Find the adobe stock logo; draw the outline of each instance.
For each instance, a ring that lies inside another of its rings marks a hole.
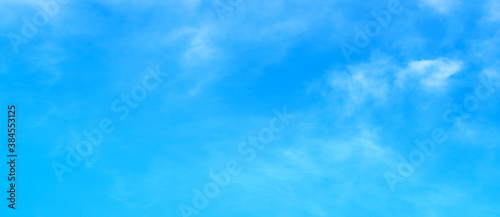
[[[403,8],[398,0],[391,0],[387,6],[387,10],[383,9],[377,12],[372,10],[370,14],[375,19],[366,23],[363,29],[356,27],[354,29],[356,35],[353,39],[352,45],[345,42],[340,43],[340,47],[345,58],[349,61],[351,56],[355,53],[360,53],[362,49],[366,47],[370,44],[372,39],[376,37],[381,33],[382,29],[388,27],[392,20],[392,16],[399,14],[403,11]]]
[[[129,117],[131,110],[138,108],[139,103],[147,99],[149,94],[159,86],[163,81],[162,77],[166,77],[168,74],[161,72],[158,64],[156,67],[152,66],[146,67],[146,73],[142,78],[140,83],[136,85],[120,97],[115,99],[111,104],[110,108],[112,112],[118,114],[118,119],[114,119],[109,116],[101,119],[96,127],[81,131],[84,138],[79,141],[72,147],[67,147],[67,151],[63,162],[53,161],[51,165],[55,175],[61,184],[64,179],[64,175],[71,173],[85,161],[94,155],[94,149],[100,146],[106,137],[115,131],[116,125],[119,121],[123,121]]]
[[[24,17],[22,18],[23,24],[21,28],[20,35],[12,32],[8,32],[7,36],[13,49],[16,54],[19,52],[19,46],[23,44],[27,44],[29,39],[34,38],[38,33],[40,29],[49,23],[50,19],[55,17],[59,13],[60,5],[64,5],[70,2],[69,0],[50,0],[46,1],[39,1],[38,4],[41,9],[32,15],[31,19]]]
[[[449,139],[449,133],[440,127],[435,127],[427,138],[422,140],[416,140],[415,143],[416,144],[406,160],[402,155],[398,157],[399,164],[396,167],[394,172],[390,171],[386,171],[384,175],[388,186],[392,192],[395,192],[397,184],[409,178],[416,170],[418,166],[420,166],[435,153],[437,147],[440,147],[446,143]],[[491,98],[500,88],[500,80],[497,72],[485,71],[479,78],[480,83],[476,87],[473,92],[466,94],[463,100],[460,104],[455,104],[450,108],[444,112],[442,118],[445,123],[449,123],[453,127],[459,129],[463,126],[463,122],[472,117],[473,112],[477,112],[481,105],[481,103]]]
[[[284,130],[296,116],[287,112],[286,107],[285,106],[281,112],[277,108],[273,109],[274,117],[269,120],[268,126],[263,128],[255,136],[249,136],[247,140],[239,143],[238,147],[239,159],[234,159],[227,161],[224,169],[218,172],[210,171],[209,175],[212,181],[207,182],[201,189],[196,187],[191,190],[194,194],[190,203],[180,203],[178,207],[182,217],[189,217],[193,215],[198,215],[210,205],[211,201],[218,197],[224,189],[228,187],[233,179],[242,172],[246,165],[255,161],[260,152],[264,151],[274,140],[276,135]],[[244,160],[240,158],[244,156]]]

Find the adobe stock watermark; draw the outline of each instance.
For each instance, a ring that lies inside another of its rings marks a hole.
[[[243,167],[239,161],[235,160],[229,160],[223,170],[215,173],[211,170],[209,174],[212,181],[205,184],[202,188],[202,190],[198,188],[192,188],[193,194],[194,194],[190,205],[181,202],[178,207],[180,212],[183,217],[187,217],[200,214],[201,210],[205,209],[209,205],[211,200],[218,197],[221,191],[227,187],[230,183],[232,178],[236,176],[242,171]],[[295,118],[295,115],[288,114],[285,107],[282,112],[274,108],[273,111],[275,115],[269,122],[268,127],[262,128],[256,136],[251,136],[245,141],[241,142],[238,146],[238,153],[245,158],[243,162],[250,163],[256,159],[259,151],[263,151],[267,146],[270,143],[274,140],[275,134],[283,131],[285,127],[289,125],[291,120]]]
[[[82,133],[85,139],[81,140],[74,147],[68,148],[64,163],[57,161],[52,161],[52,168],[60,183],[64,181],[63,176],[67,173],[71,173],[76,168],[81,165],[83,160],[89,158],[93,153],[93,149],[97,147],[102,143],[104,136],[112,133],[115,129],[115,122],[111,118],[107,117],[101,119],[97,127],[89,130],[84,130]],[[158,65],[154,68],[149,65],[146,69],[147,73],[142,79],[141,83],[133,87],[129,92],[114,100],[111,104],[110,108],[112,112],[118,114],[118,119],[123,121],[129,116],[131,109],[137,108],[140,102],[144,101],[147,97],[149,92],[157,88],[163,81],[162,77],[169,75],[161,73]]]
[[[45,26],[49,23],[50,19],[54,18],[59,13],[61,6],[66,4],[70,2],[70,0],[41,0],[37,3],[40,9],[32,15],[31,19],[24,17],[22,18],[23,24],[19,34],[10,31],[7,35],[8,40],[9,40],[13,50],[17,54],[19,51],[19,46],[28,43],[30,39],[34,38],[38,34],[39,30]]]
[[[359,54],[363,48],[365,48],[370,44],[372,39],[376,37],[381,33],[382,29],[388,27],[392,20],[393,15],[400,14],[404,9],[401,4],[399,0],[391,0],[387,5],[387,9],[382,9],[377,12],[373,10],[370,13],[374,20],[367,22],[362,29],[355,27],[354,30],[356,35],[355,35],[351,44],[344,42],[340,43],[340,47],[345,58],[349,61],[351,57],[354,53]]]
[[[387,183],[392,192],[395,192],[395,188],[396,184],[403,181],[411,176],[415,172],[415,168],[421,165],[435,152],[436,146],[445,143],[448,139],[448,135],[443,128],[436,127],[432,131],[430,137],[420,141],[418,140],[415,141],[416,146],[413,151],[409,154],[407,160],[402,156],[398,157],[399,164],[398,165],[395,172],[386,171],[384,175]],[[484,101],[490,98],[493,93],[495,93],[500,86],[500,81],[493,81],[493,73],[484,73],[480,78],[480,84],[475,89],[473,93],[468,93],[460,104],[455,104],[449,109],[444,112],[442,117],[444,122],[449,123],[458,129],[460,129],[463,123],[463,121],[471,117],[471,114],[479,109],[481,101]]]
[[[235,11],[243,2],[243,0],[212,0],[212,4],[220,20],[223,21],[225,20],[225,16],[229,13]]]

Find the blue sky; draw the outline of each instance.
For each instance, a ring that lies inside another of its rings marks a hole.
[[[183,0],[177,1],[127,0],[2,0],[0,4],[0,29],[4,36],[0,48],[1,106],[15,104],[17,109],[18,177],[16,193],[16,210],[9,209],[5,201],[1,209],[2,216],[140,217],[145,216],[309,216],[313,217],[374,216],[440,217],[445,216],[500,216],[498,197],[500,193],[499,124],[500,86],[500,2],[496,0],[469,1],[449,0],[383,1],[339,0],[317,1],[296,0],[246,1]],[[84,134],[99,129],[102,121],[110,123],[111,132],[102,134],[101,140],[93,145]],[[240,172],[232,175],[225,185],[216,183],[210,174],[228,174],[228,165],[236,161]],[[80,161],[70,166],[66,158],[83,144],[92,144],[92,150],[85,156],[75,155]],[[259,146],[251,146],[251,137],[260,139],[267,132],[272,132],[270,140]],[[212,198],[203,191],[208,186],[217,186],[218,193]],[[391,15],[384,26],[372,13]],[[25,29],[34,18],[40,22],[33,33]],[[138,93],[141,98],[130,105],[125,102],[126,97]],[[283,130],[273,130],[272,123],[282,124]],[[345,45],[351,46],[356,52],[346,54]],[[52,3],[47,13],[40,4]],[[10,184],[2,177],[2,190]],[[428,146],[418,146],[421,141],[431,141]],[[1,168],[6,177],[8,167],[5,163]],[[192,189],[202,191],[201,199]]]

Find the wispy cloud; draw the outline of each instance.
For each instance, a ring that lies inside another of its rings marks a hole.
[[[459,0],[421,0],[421,4],[424,6],[430,7],[439,13],[443,14],[447,13],[455,7],[457,7],[460,2]]]
[[[399,72],[397,76],[397,84],[399,88],[403,88],[409,83],[414,81],[418,81],[423,88],[429,90],[441,90],[447,87],[449,77],[461,71],[463,63],[460,61],[454,61],[447,59],[441,58],[434,60],[425,60],[413,61],[409,63],[407,68]]]
[[[484,8],[485,12],[485,16],[486,20],[493,22],[497,22],[500,21],[500,2],[497,0],[491,0],[486,3],[485,4]]]
[[[345,101],[343,102],[354,111],[353,107],[358,106],[368,100],[373,100],[377,102],[375,104],[384,103],[387,99],[391,87],[390,82],[389,71],[394,70],[390,64],[388,59],[379,59],[371,62],[348,66],[346,70],[335,70],[329,74],[326,80],[326,90],[323,91],[327,98],[339,98]]]

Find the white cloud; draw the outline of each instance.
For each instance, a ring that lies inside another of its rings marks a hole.
[[[183,60],[184,64],[191,65],[197,63],[205,61],[214,59],[216,56],[216,52],[217,48],[211,41],[211,37],[213,30],[209,28],[202,28],[196,30],[189,43],[189,48],[184,52],[183,56]]]
[[[382,138],[381,138],[377,129],[373,126],[369,126],[361,122],[355,124],[359,125],[359,132],[346,139],[335,139],[322,143],[320,147],[319,155],[323,157],[322,159],[328,159],[327,161],[334,164],[353,163],[369,167],[376,165],[388,165],[392,162],[389,161],[394,158],[394,154],[390,148],[384,147],[381,143]]]
[[[224,61],[225,52],[219,48],[219,44],[217,43],[217,39],[219,32],[216,26],[207,25],[200,27],[184,26],[174,29],[164,36],[161,42],[161,46],[169,47],[169,49],[175,49],[179,54],[177,58],[181,66],[177,79],[180,81],[189,81],[189,86],[188,94],[192,96],[196,95],[213,82],[225,75],[218,70],[217,63],[220,63]],[[208,69],[210,73],[206,73]]]
[[[161,44],[163,46],[172,46],[181,45],[182,53],[180,61],[186,66],[194,66],[198,65],[207,61],[213,60],[216,56],[218,49],[216,45],[213,41],[214,36],[217,34],[218,30],[213,27],[208,26],[200,27],[182,26],[171,31],[166,34],[163,38]]]
[[[330,81],[330,85],[335,89],[338,89],[346,91],[349,97],[352,102],[359,103],[369,98],[373,98],[385,101],[387,92],[387,86],[386,81],[382,78],[375,76],[371,74],[367,71],[361,70],[352,70],[350,75],[346,73],[334,73]]]
[[[434,60],[427,60],[413,61],[409,63],[407,68],[401,71],[397,75],[397,79],[396,83],[398,87],[402,88],[412,80],[409,79],[418,79],[419,83],[426,89],[441,89],[446,87],[449,77],[461,71],[462,67],[462,61],[454,61],[446,59],[441,58]]]
[[[459,2],[456,0],[422,0],[421,6],[427,6],[432,8],[438,12],[442,14],[449,12],[452,7],[456,6]]]
[[[371,62],[348,66],[346,70],[335,70],[327,74],[325,79],[309,86],[307,92],[317,92],[321,94],[328,103],[335,108],[336,113],[346,118],[354,115],[370,106],[381,108],[395,104],[399,100],[406,94],[401,90],[417,91],[422,94],[426,94],[439,92],[446,93],[446,89],[451,85],[451,77],[461,71],[463,67],[463,62],[456,60],[451,60],[444,58],[439,58],[431,60],[426,60],[410,61],[405,67],[397,64],[391,60],[386,58],[374,57]]]
[[[392,70],[392,66],[387,59],[381,59],[372,62],[350,66],[348,66],[346,71],[334,71],[329,74],[326,80],[326,89],[323,93],[327,99],[341,99],[346,107],[347,116],[355,112],[356,108],[365,102],[370,100],[374,100],[376,104],[386,102],[391,88],[389,83],[390,81],[387,75],[387,71]]]
[[[261,157],[255,164],[250,166],[242,179],[238,180],[235,184],[243,185],[246,188],[256,188],[264,183],[271,183],[285,181],[289,183],[299,183],[310,176],[334,179],[339,182],[345,182],[345,177],[356,176],[372,176],[379,172],[384,170],[388,165],[392,165],[396,155],[389,147],[382,145],[383,139],[379,134],[378,130],[371,126],[360,124],[360,128],[356,132],[346,137],[337,135],[326,138],[319,138],[312,132],[308,131],[303,138],[285,146],[278,143],[273,148],[267,151],[273,153],[272,158]],[[344,168],[357,168],[353,170],[347,170]],[[337,167],[342,169],[331,170]],[[337,153],[340,151],[345,153]]]

